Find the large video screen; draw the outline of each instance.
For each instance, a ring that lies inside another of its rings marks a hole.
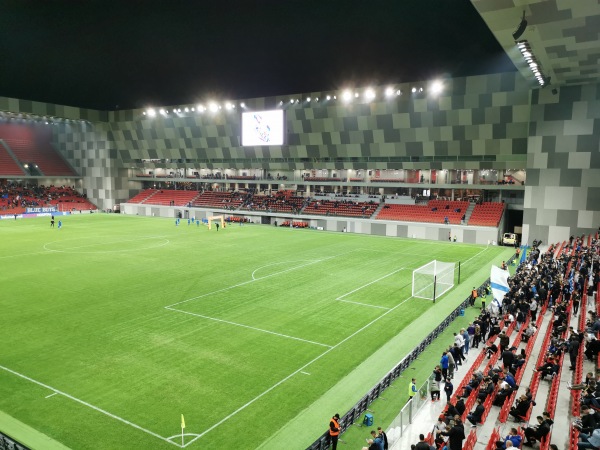
[[[268,111],[264,111],[246,112],[242,113],[242,146],[249,146],[283,145],[284,141],[284,114],[283,110],[272,110]]]

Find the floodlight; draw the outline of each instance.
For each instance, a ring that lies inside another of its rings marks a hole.
[[[195,107],[192,107],[191,110],[193,113],[195,111]],[[168,111],[167,110],[167,112],[168,112]]]
[[[327,100],[331,100],[331,96],[329,95],[327,95],[326,98]]]
[[[352,93],[348,90],[347,90],[342,93],[342,98],[345,102],[349,102],[350,101],[352,97]]]
[[[443,86],[442,84],[438,79],[431,84],[430,89],[431,94],[436,95],[440,94],[442,92],[443,88]]]
[[[358,98],[359,96],[358,92],[357,91],[354,95],[355,98]]]
[[[365,98],[368,100],[373,100],[376,96],[375,91],[371,88],[367,88],[364,94]]]
[[[219,108],[219,107],[216,103],[212,102],[210,103],[209,104],[209,110],[212,112],[217,112]]]
[[[156,111],[152,108],[151,108],[147,110],[148,116],[153,117],[157,116],[156,115]]]
[[[247,107],[246,106],[244,102],[243,102],[239,105],[243,108]]]
[[[185,109],[185,112],[189,112],[189,108],[187,106]]]
[[[311,97],[307,97],[306,101],[307,99],[307,102],[311,102]]]
[[[388,97],[392,97],[394,94],[394,89],[391,87],[387,87],[385,91],[385,96]]]
[[[413,87],[411,91],[413,92],[411,93],[416,93],[417,92],[417,88],[415,87]]]

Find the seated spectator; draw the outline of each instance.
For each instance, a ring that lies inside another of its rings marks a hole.
[[[532,403],[535,404],[531,399],[527,397],[524,393],[517,401],[515,405],[508,413],[516,420],[520,421],[524,420],[524,419],[527,414]]]
[[[462,417],[462,416],[464,413],[466,408],[464,403],[464,399],[463,398],[459,398],[459,399],[456,403],[455,407],[459,414],[458,415]]]
[[[478,394],[478,398],[480,398],[484,403],[488,396],[492,394],[494,390],[494,385],[491,379],[490,378],[486,378],[484,383],[486,383],[480,389]]]
[[[534,372],[541,372],[541,378],[543,379],[549,375],[553,378],[557,374],[559,370],[559,366],[556,359],[553,355],[549,355],[544,364],[534,369]]]
[[[498,346],[497,348],[496,344],[492,343],[490,346],[486,347],[487,358],[490,359],[490,357],[498,352]]]
[[[537,330],[536,329],[532,322],[531,321],[524,331],[522,335],[522,342],[528,342],[529,338],[533,336]]]
[[[498,381],[498,391],[494,399],[493,404],[494,406],[498,406],[502,407],[506,399],[512,392],[512,390],[508,384],[503,380]]]
[[[517,428],[511,428],[509,433],[504,440],[500,440],[496,442],[496,449],[504,449],[512,447],[517,448],[521,448],[522,438],[518,433]],[[510,441],[510,445],[508,444]]]
[[[580,433],[579,436],[580,441],[578,443],[578,449],[600,449],[600,428],[593,430],[592,434]]]
[[[546,420],[541,416],[537,416],[536,419],[539,425],[532,427],[525,427],[525,440],[524,445],[531,446],[537,441],[541,440],[545,436],[550,432],[551,426],[553,422],[550,420]]]
[[[467,419],[471,422],[472,426],[472,427],[476,427],[479,422],[480,424],[484,411],[485,413],[485,409],[484,407],[481,399],[477,398],[476,402],[476,406],[475,408],[471,413],[467,415]]]
[[[581,409],[580,426],[576,426],[581,432],[587,434],[592,434],[593,430],[600,427],[600,415],[587,405],[582,405]]]

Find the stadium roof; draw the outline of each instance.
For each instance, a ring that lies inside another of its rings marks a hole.
[[[0,15],[0,96],[108,110],[195,102],[213,96],[222,99],[238,99],[401,82],[511,71],[516,69],[500,44],[469,0],[329,0],[117,1],[112,0],[77,2],[60,0],[16,1],[4,2]],[[504,30],[516,26],[512,18],[496,23],[494,12],[486,10],[481,13],[505,47]],[[479,8],[488,1],[500,10],[502,0],[474,1]]]
[[[471,0],[493,33],[522,74],[529,79],[533,79],[532,72],[520,52],[516,50],[513,34],[524,16],[527,25],[517,40],[526,40],[546,77],[551,77],[551,85],[579,84],[597,81],[600,75],[600,2],[596,0],[578,0],[574,1],[558,0]]]

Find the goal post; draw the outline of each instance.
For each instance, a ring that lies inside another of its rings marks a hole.
[[[210,216],[208,218],[207,216],[208,225],[208,229],[211,230],[213,221],[217,221],[219,223],[220,223],[221,228],[225,228],[224,216]]]
[[[435,260],[413,271],[412,290],[412,297],[419,298],[428,299],[434,301],[448,291],[454,286],[454,278],[455,264]]]

